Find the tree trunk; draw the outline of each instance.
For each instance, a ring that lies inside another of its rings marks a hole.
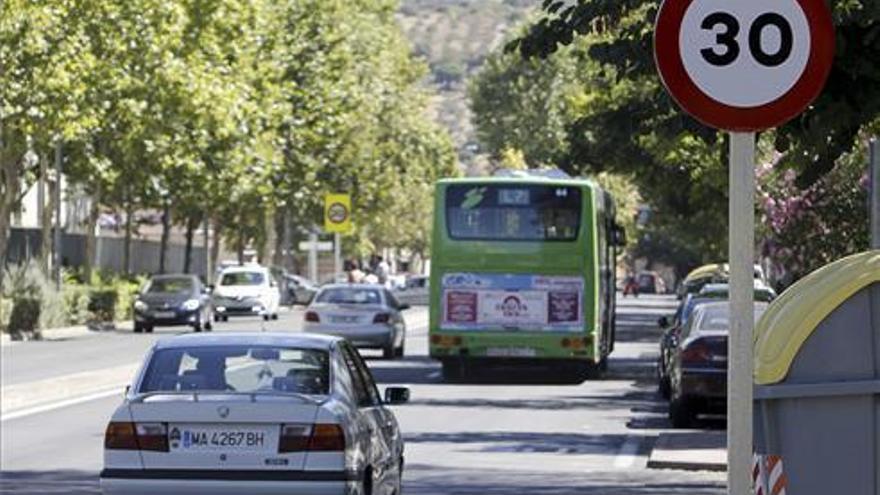
[[[167,250],[169,241],[171,221],[170,204],[168,200],[166,199],[163,206],[162,223],[162,230],[160,250],[159,273],[163,274],[166,273],[166,264]]]
[[[244,241],[245,234],[243,228],[239,227],[237,234],[236,247],[238,261],[239,265],[244,263],[244,248],[245,250]]]
[[[273,264],[277,266],[283,266],[285,262],[284,250],[288,248],[285,243],[287,236],[287,209],[286,207],[280,210],[276,210],[274,218],[274,241]]]
[[[97,238],[97,225],[100,214],[100,203],[101,193],[99,188],[92,196],[92,201],[88,220],[86,236],[86,244],[85,257],[83,267],[83,274],[85,283],[91,283],[96,250]]]
[[[192,214],[187,218],[186,233],[186,239],[183,272],[187,274],[191,273],[192,267],[192,257],[194,234],[200,220],[198,215]]]
[[[38,191],[40,218],[41,235],[40,258],[40,266],[47,278],[51,276],[52,242],[52,220],[54,208],[54,195],[51,188],[48,175],[48,154],[39,157],[39,174]]]
[[[131,266],[131,257],[132,245],[134,204],[129,194],[126,198],[125,211],[126,216],[124,237],[123,256],[123,270],[126,275],[131,275],[132,271]]]
[[[0,290],[3,286],[3,274],[6,266],[12,213],[18,206],[20,199],[20,182],[23,169],[22,158],[14,155],[8,148],[2,119],[0,119],[0,189],[4,193],[0,195]]]
[[[210,251],[209,272],[206,277],[210,284],[217,283],[214,279],[214,274],[218,265],[218,260],[221,246],[222,228],[222,224],[215,219],[213,222],[214,227],[213,230],[213,240]]]

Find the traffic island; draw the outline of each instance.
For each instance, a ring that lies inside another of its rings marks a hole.
[[[684,432],[664,433],[660,434],[653,448],[647,464],[648,469],[664,469],[698,471],[727,471],[726,431],[704,431],[702,432]]]

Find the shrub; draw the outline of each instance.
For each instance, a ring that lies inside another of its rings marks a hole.
[[[13,305],[13,300],[9,298],[4,297],[0,297],[0,332],[7,332],[12,311]]]
[[[39,323],[41,311],[41,303],[40,299],[28,296],[16,298],[13,305],[9,323],[8,331],[13,334],[26,333],[32,333],[37,331]]]
[[[90,299],[90,291],[88,287],[80,285],[65,285],[63,292],[64,296],[64,310],[68,325],[81,325],[87,323],[91,316],[89,309]]]
[[[111,322],[115,320],[117,301],[118,303],[118,294],[115,288],[111,288],[103,287],[92,290],[89,295],[88,309],[93,319],[99,322]]]

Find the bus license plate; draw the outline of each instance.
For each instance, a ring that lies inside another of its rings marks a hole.
[[[169,433],[169,441],[171,450],[196,452],[221,450],[260,451],[266,450],[272,442],[268,428],[260,427],[219,427],[203,426],[171,425]]]
[[[522,347],[491,347],[487,349],[486,355],[490,357],[536,357],[536,351],[534,348]]]

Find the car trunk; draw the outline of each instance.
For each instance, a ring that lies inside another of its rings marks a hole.
[[[330,304],[317,306],[312,309],[318,313],[321,322],[336,325],[341,327],[350,326],[356,326],[372,324],[376,315],[380,313],[387,313],[388,311],[380,305],[370,304]]]
[[[319,406],[300,397],[286,396],[235,394],[211,394],[185,395],[170,394],[152,396],[129,405],[134,423],[163,423],[167,424],[169,452],[141,451],[145,469],[159,469],[300,470],[304,468],[306,452],[279,453],[281,424],[314,424]]]

